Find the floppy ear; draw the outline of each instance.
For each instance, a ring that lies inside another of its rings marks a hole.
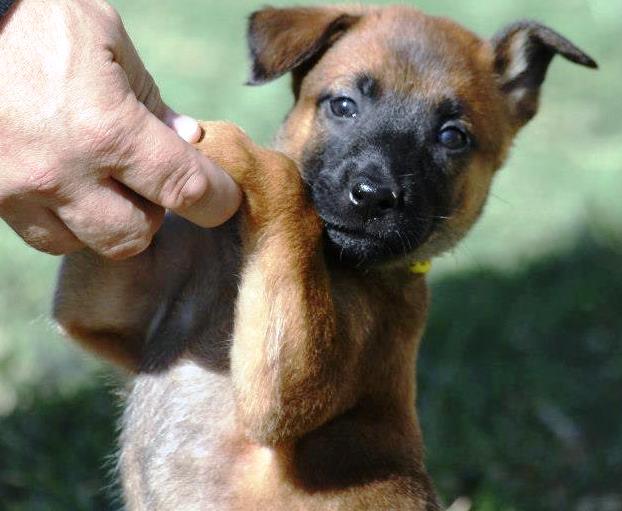
[[[358,20],[359,16],[349,14],[338,8],[325,7],[297,8],[273,8],[269,7],[252,14],[249,19],[248,30],[248,42],[252,64],[251,76],[247,84],[254,85],[262,84],[277,78],[289,71],[297,70],[298,77],[306,72],[329,47]]]
[[[499,76],[502,90],[509,98],[511,111],[521,126],[531,119],[537,111],[540,87],[545,78],[548,67],[553,57],[558,54],[575,63],[592,68],[598,67],[595,61],[564,37],[547,27],[533,21],[519,21],[508,26],[498,33],[492,40],[495,53],[495,71]]]

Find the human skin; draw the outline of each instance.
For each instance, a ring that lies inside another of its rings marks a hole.
[[[224,222],[234,214],[240,204],[241,192],[229,175],[189,145],[199,139],[200,129],[195,119],[177,114],[162,101],[158,88],[142,63],[115,10],[103,0],[20,0],[0,22],[0,75],[4,80],[0,102],[0,216],[31,246],[52,254],[65,254],[87,247],[104,256],[119,259],[136,255],[148,246],[168,209],[203,227],[211,227]]]

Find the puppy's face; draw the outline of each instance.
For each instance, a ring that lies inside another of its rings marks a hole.
[[[325,221],[328,245],[341,261],[359,265],[427,258],[453,246],[475,222],[483,208],[494,172],[501,166],[515,132],[536,112],[539,88],[551,59],[556,52],[578,63],[593,66],[593,61],[556,33],[535,23],[512,24],[492,42],[483,40],[449,20],[429,17],[410,7],[345,10],[336,8],[304,9],[268,9],[255,14],[251,20],[250,40],[254,61],[254,82],[260,83],[292,69],[296,103],[279,134],[278,147],[298,161],[320,217]]]
[[[501,95],[492,79],[490,56],[476,37],[446,21],[432,20],[411,9],[380,10],[363,18],[335,44],[309,73],[302,84],[300,99],[287,124],[310,126],[299,156],[304,177],[309,184],[317,210],[325,222],[327,236],[339,257],[359,264],[426,255],[442,250],[454,242],[475,219],[482,207],[493,171],[503,158],[512,133],[504,114]]]

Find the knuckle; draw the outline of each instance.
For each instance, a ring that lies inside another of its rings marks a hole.
[[[120,260],[129,258],[137,255],[144,251],[149,246],[151,239],[130,239],[115,245],[111,245],[104,247],[96,251],[106,258],[114,260]]]
[[[96,251],[106,258],[117,260],[125,259],[136,255],[142,252],[150,245],[153,234],[150,224],[147,222],[142,225],[137,226],[125,233],[123,233],[108,241],[101,246]]]
[[[200,200],[209,196],[211,191],[207,177],[197,165],[190,164],[183,167],[181,171],[164,182],[160,193],[161,203],[163,207],[173,210],[182,210],[195,204]]]
[[[20,234],[26,243],[37,250],[52,255],[57,256],[66,254],[72,252],[81,247],[80,242],[71,236],[57,233],[54,236],[52,233],[39,229],[29,229]]]
[[[26,233],[21,233],[23,240],[29,245],[37,250],[53,255],[60,255],[60,251],[58,245],[52,242],[51,238],[43,235],[30,232],[24,232]]]
[[[32,247],[41,252],[46,253],[50,255],[57,256],[63,255],[64,253],[63,249],[56,243],[54,243],[49,240],[30,240],[26,239],[26,242]]]
[[[44,242],[40,247],[36,247],[39,251],[55,256],[59,256],[67,254],[75,250],[76,249],[75,245],[71,244],[60,244],[57,242]]]
[[[24,188],[24,192],[29,193],[33,193],[40,196],[47,197],[53,197],[59,194],[63,185],[63,173],[60,168],[60,166],[54,165],[43,165],[33,170],[28,177]]]
[[[99,0],[99,4],[101,12],[104,17],[108,22],[117,27],[122,25],[122,20],[120,15],[116,9],[109,3],[105,1]]]

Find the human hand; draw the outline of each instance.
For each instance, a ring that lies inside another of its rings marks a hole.
[[[54,254],[67,253],[86,246],[107,257],[124,258],[137,254],[146,248],[160,225],[166,208],[204,227],[215,226],[227,220],[239,208],[241,191],[230,177],[191,146],[200,137],[200,128],[194,119],[176,114],[162,102],[158,89],[139,57],[114,9],[102,0],[74,0],[59,2],[40,0],[21,0],[0,22],[0,74],[4,81],[0,98],[0,215],[27,243],[40,250]]]

